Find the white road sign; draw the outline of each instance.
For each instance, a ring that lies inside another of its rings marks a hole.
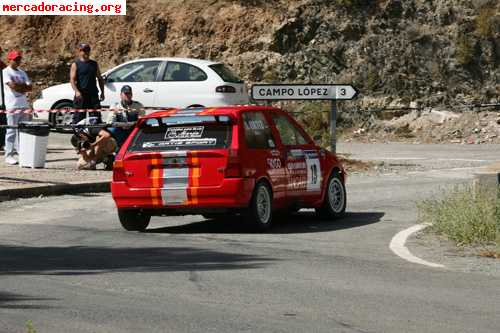
[[[251,92],[253,100],[349,100],[354,98],[358,93],[357,89],[351,85],[326,84],[324,85],[304,85],[294,84],[290,85],[284,84],[257,84],[252,86]]]

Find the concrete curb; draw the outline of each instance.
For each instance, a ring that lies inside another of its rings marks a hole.
[[[95,193],[110,192],[110,181],[100,181],[96,182],[91,182],[59,184],[54,185],[38,186],[24,188],[20,188],[0,190],[0,202],[14,200],[21,198],[30,198],[42,196],[51,196],[86,193]]]

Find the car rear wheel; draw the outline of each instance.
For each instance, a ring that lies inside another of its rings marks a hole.
[[[150,215],[145,213],[139,209],[118,209],[118,214],[120,222],[123,228],[129,231],[141,231],[141,232],[145,230],[149,224],[151,217]]]
[[[346,204],[346,191],[345,186],[338,171],[335,171],[330,177],[327,184],[326,189],[324,200],[322,207],[316,209],[317,214],[322,218],[331,219],[336,219],[341,217],[345,214]]]
[[[59,131],[63,130],[60,126],[66,126],[72,124],[73,113],[66,111],[58,111],[49,115],[49,122],[51,127]],[[54,109],[68,110],[73,108],[73,103],[69,101],[65,101],[55,104]]]
[[[272,196],[271,191],[268,185],[264,182],[259,182],[255,187],[252,197],[250,205],[246,214],[246,220],[258,231],[264,231],[268,230],[271,226],[272,219],[273,215],[272,208]]]

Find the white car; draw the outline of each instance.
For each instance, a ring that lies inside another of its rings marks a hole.
[[[103,77],[105,81],[105,100],[100,103],[104,109],[120,101],[120,90],[123,85],[130,85],[133,90],[133,99],[138,101],[146,107],[158,108],[169,107],[184,108],[198,106],[220,106],[227,105],[248,104],[249,100],[247,90],[243,81],[229,70],[224,64],[205,60],[182,58],[148,58],[129,61],[103,73]],[[70,84],[66,83],[47,88],[42,91],[33,105],[34,110],[72,109],[74,93]],[[46,112],[37,112],[38,119],[47,121],[54,127],[69,124],[71,120],[71,113],[67,112],[50,113]],[[102,119],[107,119],[104,113]]]

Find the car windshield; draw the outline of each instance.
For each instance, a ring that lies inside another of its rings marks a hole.
[[[241,79],[235,74],[227,67],[223,64],[215,64],[208,66],[212,69],[221,77],[224,82],[233,83],[243,83],[243,80]]]
[[[137,133],[127,151],[136,152],[186,150],[217,149],[227,148],[230,144],[232,128],[229,117],[225,116],[171,116],[173,117],[152,118],[145,121]]]

